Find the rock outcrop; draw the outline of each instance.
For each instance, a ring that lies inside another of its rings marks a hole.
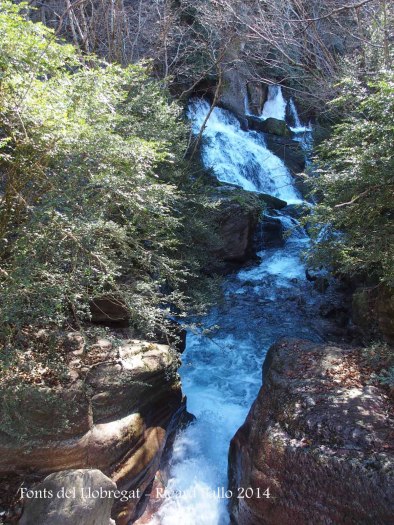
[[[324,345],[299,340],[283,339],[270,348],[264,366],[264,384],[243,426],[238,430],[231,443],[229,457],[229,476],[230,488],[236,495],[239,488],[249,489],[250,499],[233,497],[231,511],[233,523],[239,525],[291,525],[320,524],[355,525],[366,524],[383,525],[391,522],[394,512],[393,443],[390,422],[391,403],[383,390],[368,383],[355,350]],[[263,495],[268,488],[270,497]]]
[[[248,116],[247,118],[249,129],[275,135],[280,137],[291,138],[291,131],[287,125],[285,121],[270,117],[265,120],[259,118],[254,116]]]
[[[282,160],[293,175],[302,172],[305,168],[305,154],[299,142],[295,141],[291,139],[267,134],[265,137],[266,142],[269,149]]]
[[[283,161],[293,177],[294,183],[297,189],[305,199],[307,198],[312,191],[313,187],[309,176],[304,173],[306,165],[305,160],[305,153],[302,148],[300,142],[291,139],[290,138],[266,133],[265,136],[265,140],[268,148]]]
[[[70,381],[63,386],[37,388],[35,397],[26,396],[15,399],[13,411],[17,414],[15,425],[23,418],[24,428],[30,428],[33,433],[29,439],[21,442],[18,438],[18,428],[12,428],[14,422],[10,420],[10,431],[0,432],[0,477],[15,471],[22,474],[34,471],[41,476],[59,470],[89,468],[100,469],[116,483],[119,490],[133,490],[138,488],[141,495],[150,486],[160,465],[160,461],[167,442],[185,409],[179,378],[177,374],[178,356],[169,346],[133,340],[123,340],[118,348],[114,348],[109,341],[101,340],[95,349],[85,356],[83,348],[71,345]],[[125,502],[117,500],[113,511],[118,525],[124,525],[140,511],[140,498],[133,498]],[[1,419],[11,418],[4,403],[1,408]],[[45,402],[46,395],[52,402]]]
[[[260,116],[268,95],[268,84],[257,80],[254,68],[244,60],[242,58],[245,46],[245,42],[238,38],[234,38],[226,48],[223,64],[223,77],[219,96],[218,105],[234,113],[240,119],[242,129],[248,129],[248,117],[249,113],[256,116]],[[212,85],[208,92],[213,99],[217,85]]]
[[[247,90],[248,108],[251,114],[258,116],[262,113],[264,105],[266,101],[268,93],[268,85],[263,83],[259,81],[249,81],[247,84]]]
[[[217,252],[217,257],[227,262],[245,262],[252,254],[251,243],[257,220],[253,213],[247,210],[244,210],[241,204],[234,202],[222,207],[222,212],[219,219],[219,233],[222,245]]]
[[[214,254],[217,259],[228,263],[241,263],[246,261],[255,255],[253,244],[253,238],[264,204],[264,200],[257,195],[231,186],[223,186],[218,188],[218,193],[216,198],[218,205],[217,219],[218,229],[218,246],[214,248]]]
[[[117,489],[116,485],[99,470],[80,469],[54,473],[48,476],[31,490],[23,490],[25,504],[23,514],[18,525],[110,525],[111,509],[113,505]]]
[[[261,222],[261,235],[260,239],[262,244],[265,248],[279,247],[284,245],[284,229],[282,223],[279,218],[266,215],[265,214]]]
[[[226,49],[224,61],[226,65],[223,70],[222,84],[219,99],[219,106],[229,110],[235,114],[241,121],[244,121],[245,115],[245,99],[247,91],[246,86],[248,81],[252,76],[247,65],[244,61],[240,60],[240,56],[244,47],[244,43],[236,37]]]

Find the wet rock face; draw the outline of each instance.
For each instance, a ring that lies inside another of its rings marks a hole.
[[[305,167],[305,153],[302,149],[300,143],[291,139],[267,134],[265,137],[266,142],[269,149],[282,160],[293,175],[302,172]]]
[[[267,98],[268,90],[268,86],[258,81],[249,81],[247,84],[247,93],[249,110],[253,115],[260,116],[262,112],[264,104]]]
[[[219,97],[219,103],[218,105],[233,112],[241,121],[245,116],[245,98],[247,90],[246,86],[249,78],[253,77],[245,61],[240,60],[240,56],[244,47],[244,43],[239,39],[235,38],[226,49],[224,60],[225,64],[223,71],[222,85]]]
[[[269,216],[264,216],[261,222],[261,240],[264,247],[278,247],[283,246],[285,242],[284,237],[284,230],[283,226],[281,222],[278,218]]]
[[[313,188],[309,177],[304,172],[306,166],[305,159],[305,153],[302,148],[300,142],[284,137],[277,136],[272,134],[266,133],[265,136],[265,140],[268,148],[283,161],[293,177],[294,185],[304,198],[308,198]]]
[[[111,510],[114,500],[114,492],[117,488],[115,484],[99,470],[80,469],[59,472],[49,475],[39,484],[29,491],[25,491],[25,503],[23,515],[18,525],[110,525]],[[89,497],[97,494],[102,497]]]
[[[291,132],[285,121],[270,117],[265,120],[261,120],[260,118],[252,116],[247,117],[249,128],[250,130],[259,131],[269,134],[272,134],[280,137],[291,138]]]
[[[253,241],[253,237],[258,223],[261,212],[264,206],[263,201],[258,195],[230,186],[223,186],[218,189],[217,201],[218,203],[217,222],[218,228],[217,232],[218,240],[218,244],[213,250],[213,254],[215,258],[226,263],[242,263],[255,256],[255,250]]]
[[[219,219],[219,235],[223,246],[217,252],[218,257],[227,262],[242,262],[247,260],[251,255],[251,246],[253,234],[257,223],[257,219],[252,211],[246,210],[238,203],[232,203],[227,206],[223,207],[222,213]]]
[[[15,471],[22,474],[34,471],[40,475],[68,469],[93,468],[101,470],[116,483],[119,490],[139,490],[142,495],[154,478],[159,467],[162,455],[168,439],[176,428],[179,419],[184,411],[184,401],[177,372],[178,358],[168,346],[135,340],[125,340],[120,347],[114,348],[110,344],[96,354],[97,362],[87,366],[83,377],[80,368],[72,382],[56,390],[61,405],[70,417],[66,426],[60,433],[55,431],[58,422],[53,418],[58,412],[49,404],[34,404],[34,398],[24,407],[24,401],[18,410],[22,413],[26,424],[34,428],[40,427],[40,431],[27,443],[19,441],[16,433],[0,433],[0,475],[6,475]],[[125,525],[137,513],[138,498],[123,502],[117,500],[114,510],[118,525]]]
[[[238,118],[243,119],[245,111],[245,73],[242,68],[235,67],[225,71],[223,75],[224,85],[219,101],[220,106],[234,113]]]
[[[250,499],[233,498],[231,507],[232,523],[239,525],[303,525],[313,523],[358,525],[362,523],[385,524],[390,522],[394,513],[393,483],[394,479],[392,439],[390,435],[390,403],[383,391],[366,383],[352,350],[326,345],[319,345],[301,340],[283,339],[270,348],[264,366],[264,384],[244,424],[231,441],[229,457],[229,487],[236,495],[239,488],[251,488],[253,495]],[[270,499],[261,494],[270,488]]]

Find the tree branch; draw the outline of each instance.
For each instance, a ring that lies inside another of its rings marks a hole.
[[[368,3],[375,1],[376,0],[364,0],[356,4],[351,4],[347,5],[334,9],[328,13],[324,15],[315,18],[299,19],[291,19],[287,21],[289,22],[316,22],[330,17],[341,12],[346,11],[352,9],[356,9],[361,7]]]

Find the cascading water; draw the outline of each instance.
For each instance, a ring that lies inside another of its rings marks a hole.
[[[204,132],[203,162],[208,167],[212,167],[217,177],[221,181],[237,185],[247,190],[272,194],[290,203],[301,203],[300,196],[293,186],[289,172],[281,160],[277,157],[266,147],[263,136],[255,132],[247,132],[242,130],[238,119],[228,111],[219,108],[215,108],[207,121]],[[198,99],[191,102],[188,113],[195,133],[199,132],[209,111],[209,102]]]
[[[288,108],[291,118],[293,122],[294,126],[289,126],[294,135],[293,137],[295,141],[299,142],[305,154],[306,165],[311,165],[311,156],[313,148],[312,126],[311,124],[305,125],[302,123],[300,118],[295,104],[293,98],[290,98],[288,104]]]
[[[281,336],[288,335],[321,340],[315,313],[316,292],[305,276],[305,268],[300,258],[301,251],[308,246],[308,236],[293,217],[282,212],[274,212],[289,235],[283,247],[267,249],[260,251],[261,262],[226,278],[224,285],[224,301],[205,318],[204,325],[207,329],[218,326],[209,336],[189,332],[180,370],[184,390],[188,401],[188,410],[196,416],[196,421],[179,434],[175,442],[171,466],[171,475],[163,505],[151,521],[151,525],[227,525],[229,521],[225,491],[227,487],[227,455],[230,440],[243,421],[261,385],[261,368],[268,347]],[[299,196],[282,161],[267,150],[263,141],[256,133],[242,131],[236,119],[229,112],[215,108],[208,121],[204,133],[203,159],[206,166],[212,167],[220,180],[236,184],[247,190],[268,192],[290,202],[300,201]],[[209,110],[208,102],[194,100],[189,107],[189,117],[192,121],[194,131],[198,132]]]
[[[289,103],[289,111],[291,115],[294,122],[294,127],[291,129],[295,130],[293,131],[300,130],[304,131],[306,128],[302,124],[297,111],[293,98],[290,98]]]
[[[276,85],[270,85],[268,88],[268,92],[267,99],[264,105],[262,114],[261,118],[265,119],[270,118],[275,118],[279,120],[285,120],[287,102],[284,97],[280,86]]]

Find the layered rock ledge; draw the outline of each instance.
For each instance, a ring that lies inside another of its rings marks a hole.
[[[185,410],[185,404],[177,371],[179,363],[177,353],[166,345],[133,340],[123,340],[120,346],[114,347],[109,341],[101,340],[89,361],[84,361],[83,350],[78,344],[71,347],[70,374],[73,380],[64,385],[59,385],[51,389],[51,395],[58,399],[58,403],[40,403],[34,398],[23,399],[15,409],[18,417],[23,419],[25,426],[40,430],[34,437],[24,442],[19,440],[16,433],[0,432],[0,476],[4,478],[14,472],[24,476],[33,473],[36,479],[57,471],[75,469],[99,469],[114,482],[119,490],[138,490],[141,496],[124,502],[116,500],[112,514],[118,525],[124,525],[137,517],[144,504],[144,496],[160,467],[163,452]],[[68,418],[60,433],[57,419],[60,412]],[[6,407],[2,404],[1,415],[5,417]]]
[[[240,487],[253,489],[251,499],[234,498],[231,503],[232,524],[246,525],[365,524],[381,525],[390,523],[394,515],[394,490],[392,422],[392,404],[386,392],[379,387],[368,384],[367,375],[360,365],[357,350],[313,343],[301,340],[283,339],[270,348],[264,366],[263,386],[244,424],[238,431],[231,442],[229,456],[229,484],[235,495]],[[257,497],[259,488],[261,496],[268,487],[271,497]]]

